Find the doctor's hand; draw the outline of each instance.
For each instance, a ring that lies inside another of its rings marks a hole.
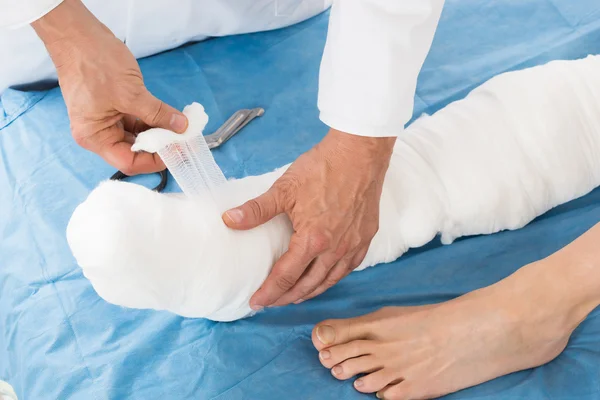
[[[318,145],[298,158],[267,192],[235,209],[230,210],[223,215],[223,220],[230,228],[244,230],[250,229],[265,223],[281,213],[288,214],[294,229],[288,250],[275,264],[270,274],[262,286],[249,301],[253,309],[297,303],[319,295],[335,284],[359,265],[365,257],[370,243],[378,229],[380,200],[384,178],[389,165],[395,138],[376,138],[355,136],[332,129]]]
[[[146,89],[138,63],[127,47],[78,0],[67,0],[32,25],[46,46],[56,67],[60,86],[67,108],[73,136],[76,142],[86,149],[96,153],[110,164],[128,175],[155,172],[165,168],[164,164],[156,154],[142,153],[132,153],[131,146],[137,133],[151,127],[160,127],[182,133],[187,127],[187,119],[183,114],[157,99]]]

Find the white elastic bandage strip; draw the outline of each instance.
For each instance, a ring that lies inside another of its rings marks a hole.
[[[216,163],[208,146],[203,136],[201,135],[184,141],[172,143],[158,150],[158,154],[165,164],[177,182],[184,193],[189,196],[193,196],[212,191],[216,186],[226,182],[224,175]]]
[[[183,191],[188,196],[195,196],[205,193],[211,193],[214,188],[226,182],[224,175],[216,163],[202,133],[208,121],[208,117],[201,104],[194,103],[184,108],[183,112],[188,119],[188,129],[182,135],[160,128],[154,128],[139,134],[133,146],[131,151],[144,151],[158,154],[165,164]]]

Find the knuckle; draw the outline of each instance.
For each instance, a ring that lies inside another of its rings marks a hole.
[[[249,209],[251,214],[257,217],[260,217],[264,215],[264,209],[261,204],[260,202],[255,199],[251,199],[253,200],[249,200],[246,204],[247,208]]]
[[[276,286],[281,290],[286,292],[291,289],[294,285],[296,280],[292,277],[288,275],[280,275],[275,281]]]
[[[149,110],[145,118],[148,122],[149,120],[151,124],[158,124],[162,118],[165,112],[165,108],[163,103],[159,101],[155,101],[149,109]]]
[[[281,202],[285,209],[291,209],[295,202],[296,192],[295,188],[297,187],[292,180],[282,177],[273,184],[272,188],[275,198]]]
[[[312,233],[310,236],[308,247],[309,251],[314,254],[318,254],[323,252],[331,247],[332,239],[331,234],[326,231],[322,230]]]
[[[294,260],[298,262],[303,261],[309,262],[314,256],[310,253],[307,239],[305,237],[298,235],[293,235],[290,241],[289,250],[293,255]]]

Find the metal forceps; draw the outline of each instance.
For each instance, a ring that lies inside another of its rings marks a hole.
[[[219,147],[232,137],[248,124],[254,119],[263,115],[265,110],[262,108],[255,108],[253,109],[243,109],[236,112],[220,127],[213,133],[205,136],[204,137],[210,150]],[[160,175],[161,181],[153,190],[157,192],[162,192],[168,184],[168,174],[166,169],[157,173]],[[129,177],[120,171],[117,171],[109,180],[123,180]]]

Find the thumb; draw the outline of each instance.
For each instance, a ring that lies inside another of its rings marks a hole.
[[[148,90],[145,93],[141,95],[137,101],[138,103],[135,108],[135,112],[131,113],[141,118],[140,119],[151,127],[157,127],[170,130],[179,133],[184,133],[188,126],[188,121],[186,116],[182,113],[153,96]]]
[[[252,229],[267,222],[284,211],[278,190],[272,188],[260,196],[254,199],[248,201],[241,206],[227,211],[223,214],[222,219],[228,227],[238,230],[247,230]]]

